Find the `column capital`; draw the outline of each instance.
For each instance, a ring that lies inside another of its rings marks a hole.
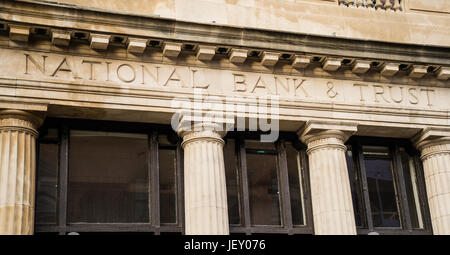
[[[412,138],[412,140],[416,148],[421,151],[421,156],[422,160],[430,156],[440,153],[450,153],[450,128],[445,128],[427,127],[420,132]]]
[[[37,138],[38,134],[37,130],[42,123],[44,119],[44,112],[32,112],[20,110],[11,110],[0,110],[0,130],[22,130],[30,133]]]
[[[357,123],[351,122],[327,121],[308,121],[299,129],[297,133],[301,141],[308,145],[310,143],[319,139],[332,138],[340,140],[344,143],[352,135],[357,131]]]
[[[223,118],[217,119],[205,118],[201,116],[195,116],[185,115],[180,118],[176,131],[179,136],[183,138],[182,146],[184,147],[188,143],[201,140],[202,141],[208,140],[216,142],[223,144],[224,142],[222,138],[225,136],[230,126],[234,126],[234,118]]]

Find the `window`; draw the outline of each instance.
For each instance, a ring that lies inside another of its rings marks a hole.
[[[230,222],[230,233],[282,233],[293,234],[312,233],[312,223],[306,155],[305,149],[298,141],[297,136],[287,134],[275,143],[264,143],[251,136],[238,133],[229,133],[225,139],[224,153]]]
[[[76,120],[57,120],[51,119],[46,121],[40,132],[37,175],[36,222],[36,232],[56,232],[62,234],[73,232],[84,234],[92,232],[150,232],[155,234],[182,233],[183,222],[182,177],[180,143],[176,134],[168,127],[145,125],[136,125],[108,122]]]
[[[359,234],[366,234],[370,232],[375,232],[389,234],[403,233],[426,234],[431,234],[431,224],[428,212],[427,202],[423,176],[423,171],[418,157],[419,153],[412,148],[408,141],[392,139],[387,140],[371,138],[352,137],[348,142],[346,155],[355,214],[355,219]]]
[[[148,160],[147,145],[147,135],[141,134],[111,132],[70,130],[68,194],[68,223],[142,223],[149,222],[148,191],[149,178],[147,164]]]

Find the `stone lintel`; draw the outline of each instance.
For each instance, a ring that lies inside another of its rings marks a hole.
[[[340,139],[344,142],[352,135],[357,132],[357,123],[353,122],[328,121],[317,121],[313,120],[307,122],[301,127],[297,133],[300,139],[307,145],[310,141],[316,140],[321,138],[332,137],[336,137]]]
[[[322,68],[327,71],[337,71],[341,66],[341,60],[336,58],[326,58],[323,62]]]
[[[248,50],[246,49],[232,49],[230,53],[229,58],[230,62],[231,62],[235,64],[240,64],[244,63],[247,58],[248,54]]]
[[[36,103],[20,102],[2,101],[4,100],[0,101],[0,110],[18,110],[34,112],[47,112],[48,108],[48,106],[49,105]]]
[[[29,38],[30,31],[30,27],[13,24],[9,24],[10,31],[9,33],[10,39],[14,41],[18,41],[27,42]]]
[[[367,72],[370,68],[371,61],[363,60],[356,60],[353,66],[352,71],[353,73],[362,74]]]
[[[212,59],[215,55],[216,46],[200,45],[198,47],[196,56],[198,60],[204,61],[208,61]]]
[[[71,36],[69,31],[59,30],[52,30],[51,35],[52,39],[51,40],[54,45],[67,47],[68,46],[70,42]]]
[[[106,50],[108,47],[110,36],[111,35],[97,34],[90,34],[90,46],[92,49],[99,50]]]
[[[427,66],[419,65],[413,65],[411,68],[410,72],[409,70],[409,77],[414,78],[422,78],[426,73],[427,75]]]
[[[163,55],[166,57],[176,58],[180,54],[182,45],[181,43],[167,42],[166,42],[163,47]]]
[[[384,76],[392,76],[396,74],[399,70],[399,64],[395,63],[386,63],[385,65],[384,63],[382,70],[381,69],[381,74]]]
[[[292,65],[295,68],[305,68],[309,65],[311,61],[311,57],[309,56],[296,55],[293,60]]]
[[[262,60],[261,61],[262,65],[267,66],[273,66],[278,62],[280,55],[280,53],[272,52],[263,52],[262,56]]]
[[[127,44],[128,43],[127,47],[127,51],[130,53],[134,53],[141,54],[145,51],[147,44],[148,39],[134,38],[128,38]]]
[[[450,78],[450,67],[441,67],[437,72],[437,79],[442,80],[446,80]]]

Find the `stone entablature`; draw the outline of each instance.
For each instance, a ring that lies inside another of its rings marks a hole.
[[[177,62],[163,56],[159,59],[132,59],[125,57],[120,58],[106,55],[98,56],[72,52],[51,52],[32,50],[0,48],[0,59],[9,59],[0,63],[0,83],[2,87],[1,102],[8,107],[15,107],[19,104],[28,105],[49,105],[49,116],[113,119],[132,121],[151,121],[161,123],[169,123],[170,117],[176,110],[171,103],[174,98],[181,98],[188,101],[195,98],[194,89],[200,89],[206,96],[203,101],[219,99],[237,105],[249,106],[255,96],[279,96],[280,117],[282,130],[295,130],[305,121],[312,119],[330,119],[358,121],[361,125],[360,134],[392,135],[409,138],[422,128],[431,125],[444,126],[448,125],[450,89],[446,86],[431,86],[425,83],[405,83],[397,84],[384,79],[372,81],[366,80],[356,80],[337,75],[321,76],[315,75],[314,70],[321,67],[309,67],[301,72],[293,68],[288,72],[282,68],[273,68],[263,71],[243,66],[220,65],[221,61],[208,64],[198,61],[193,53],[191,57],[179,56]],[[292,125],[284,123],[292,121]],[[384,129],[379,126],[391,127]],[[247,117],[249,112],[244,113]],[[405,73],[407,79],[411,80]]]
[[[0,56],[8,61],[2,63],[0,78],[3,89],[2,105],[35,107],[49,106],[49,116],[107,119],[129,121],[149,121],[168,124],[174,110],[170,101],[177,96],[191,101],[195,96],[192,89],[200,89],[209,96],[216,96],[222,100],[232,97],[233,104],[248,104],[253,96],[279,96],[281,130],[296,131],[305,121],[327,119],[356,121],[360,124],[359,135],[376,135],[409,138],[426,126],[449,126],[449,76],[450,56],[446,48],[341,39],[242,28],[200,24],[156,18],[101,12],[97,10],[73,9],[50,4],[48,13],[59,13],[60,16],[40,16],[26,8],[18,14],[15,8],[23,3],[7,6],[16,20],[2,20],[3,29],[0,33]],[[98,25],[82,27],[82,16],[84,21]],[[37,18],[35,23],[26,22]],[[65,24],[57,23],[64,18]],[[81,16],[73,16],[75,11]]]

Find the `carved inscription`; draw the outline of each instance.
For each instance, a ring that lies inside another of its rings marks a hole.
[[[43,55],[26,53],[22,56],[24,63],[23,74],[30,76],[36,75],[67,80],[83,80],[102,82],[110,82],[115,84],[147,86],[151,87],[189,89],[198,88],[225,93],[238,93],[276,95],[297,98],[297,99],[343,101],[355,104],[372,104],[414,106],[431,106],[435,103],[434,99],[437,95],[435,88],[403,85],[391,85],[375,83],[345,81],[315,78],[307,78],[295,76],[248,72],[241,72],[159,64],[97,59],[70,56],[54,55]]]
[[[416,105],[420,103],[419,95],[421,94],[426,95],[423,97],[427,106],[432,106],[432,98],[436,90],[428,88],[421,88],[413,87],[405,88],[404,86],[380,85],[375,85],[355,83],[354,87],[360,88],[359,89],[360,102],[372,101],[377,103],[381,102],[390,104],[391,103],[398,104],[406,102],[412,105]]]

